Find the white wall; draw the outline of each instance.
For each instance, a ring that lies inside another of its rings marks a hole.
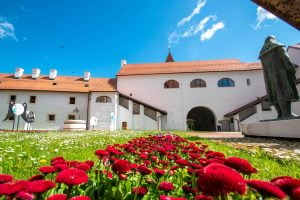
[[[112,130],[116,130],[117,114],[118,96],[116,92],[92,92],[90,102],[90,118],[94,116],[98,119],[97,124],[98,125],[94,126],[90,125],[90,129],[95,129],[108,130],[110,129],[110,125],[113,124],[113,126]],[[110,103],[96,103],[96,98],[102,96],[107,96],[111,98],[112,102]],[[114,113],[114,119],[111,119],[111,113]]]
[[[292,62],[297,65],[299,66],[299,67],[296,68],[296,77],[299,78],[300,78],[300,53],[300,49],[295,48],[291,47],[289,48],[288,49],[288,53],[290,57]]]
[[[33,129],[37,129],[42,130],[46,129],[49,130],[56,130],[61,128],[65,120],[67,120],[69,114],[74,114],[73,110],[77,107],[80,111],[76,117],[77,120],[80,114],[80,118],[86,120],[87,116],[87,93],[76,93],[54,92],[25,91],[1,90],[0,95],[0,120],[2,121],[6,116],[8,109],[10,95],[16,95],[16,103],[22,103],[26,102],[28,106],[28,110],[34,112],[36,116],[36,120],[33,124]],[[13,121],[8,120],[4,122],[0,122],[0,129],[11,129]],[[55,114],[55,122],[48,121],[48,114]],[[36,104],[29,103],[30,96],[36,96]],[[25,123],[21,117],[20,122],[19,130],[23,130]],[[76,100],[75,104],[69,104],[69,98],[75,96]]]
[[[189,111],[193,108],[199,106],[203,106],[212,110],[217,118],[216,121],[223,119],[223,115],[254,100],[258,97],[265,95],[265,90],[262,70],[255,70],[253,71],[218,72],[208,73],[194,73],[176,74],[154,75],[121,76],[118,76],[117,87],[120,92],[127,95],[132,94],[132,97],[143,101],[158,108],[165,110],[168,112],[166,124],[162,124],[164,129],[169,129],[186,130],[186,118]],[[224,77],[234,79],[236,87],[228,88],[218,88],[217,85],[218,80]],[[206,81],[207,87],[205,88],[190,88],[190,82],[196,78],[200,78]],[[175,80],[179,82],[181,88],[173,89],[164,89],[164,83],[168,80]],[[251,85],[247,87],[246,80],[249,77],[251,81]]]
[[[140,114],[133,114],[133,101],[131,100],[129,100],[129,109],[127,109],[120,105],[118,107],[118,118],[117,127],[118,129],[122,129],[122,122],[127,122],[127,129],[136,130],[157,130],[158,128],[158,121],[152,119],[145,115],[144,114],[144,106],[140,104]]]

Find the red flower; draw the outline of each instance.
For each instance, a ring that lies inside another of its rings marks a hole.
[[[138,166],[137,170],[143,175],[148,175],[152,173],[152,170],[151,170],[146,167],[147,166],[142,165]]]
[[[55,164],[57,165],[53,165],[57,171],[62,171],[69,168],[69,166],[65,164]]]
[[[21,180],[18,180],[14,181],[8,182],[1,184],[0,185],[0,196],[3,195],[7,195],[9,196],[17,193],[21,191],[26,189],[28,187],[29,181]]]
[[[134,187],[136,188],[132,188],[132,194],[137,194],[139,196],[144,196],[148,191],[146,187]]]
[[[86,196],[75,196],[77,197],[73,197],[69,200],[91,200],[90,197]]]
[[[209,196],[203,195],[197,195],[195,198],[195,200],[213,200],[213,198]]]
[[[188,166],[189,164],[189,162],[187,160],[183,159],[178,159],[174,162],[177,164],[183,166]]]
[[[53,173],[56,172],[56,168],[52,166],[42,166],[44,167],[40,167],[39,170],[41,172],[45,174]]]
[[[183,185],[185,186],[182,186],[183,191],[188,194],[191,193],[192,194],[196,194],[197,191],[195,191],[197,190],[188,185]]]
[[[51,163],[59,161],[61,162],[65,162],[65,160],[62,156],[58,156],[56,157],[55,157],[51,159]]]
[[[31,181],[42,180],[44,179],[44,175],[38,174],[36,175],[35,175],[29,178],[28,181],[33,182]]]
[[[156,176],[160,178],[161,177],[165,174],[165,170],[160,169],[156,168],[154,168],[153,171],[155,172]]]
[[[77,166],[75,167],[78,169],[80,169],[86,171],[90,170],[91,166],[85,163],[82,163]]]
[[[88,164],[91,168],[92,167],[94,166],[94,161],[90,160],[86,160],[84,163]]]
[[[26,192],[22,191],[17,194],[17,199],[20,200],[32,200],[36,197],[32,194],[30,194]]]
[[[281,189],[287,194],[291,196],[293,188],[300,187],[300,180],[294,178],[289,176],[281,176],[279,177],[273,178],[271,181],[271,183],[277,186]]]
[[[74,168],[70,169],[67,169],[63,171],[62,171],[58,174],[56,178],[56,182],[61,183],[63,183],[67,185],[79,185],[88,182],[88,176],[86,172],[82,170]]]
[[[291,194],[293,200],[299,200],[300,198],[300,187],[296,187],[298,188],[294,188],[292,192],[292,196]]]
[[[160,195],[160,200],[186,200],[186,198],[182,197],[175,197],[163,195]]]
[[[0,185],[2,183],[9,182],[13,180],[13,176],[6,174],[0,174]]]
[[[252,166],[247,160],[241,158],[235,157],[229,157],[231,158],[227,158],[224,163],[226,165],[244,174],[249,174],[256,173],[257,171],[257,169]]]
[[[50,189],[55,187],[55,183],[51,181],[47,180],[35,180],[37,181],[30,182],[28,187],[26,191],[30,193],[41,193],[45,192]]]
[[[217,152],[207,151],[205,154],[207,158],[221,158],[219,157],[223,158],[226,156],[222,153],[221,152]]]
[[[141,153],[140,153],[139,157],[144,160],[147,160],[149,155],[147,153],[143,152]]]
[[[67,195],[63,194],[56,194],[51,196],[46,200],[67,200]]]
[[[284,199],[286,196],[286,194],[278,187],[269,182],[258,180],[248,180],[246,181],[249,186],[254,189],[259,193],[264,196],[269,197],[273,197],[281,199]]]
[[[175,189],[172,183],[168,182],[161,182],[158,188],[159,190],[168,191],[166,192],[171,191]]]
[[[205,167],[201,170],[197,171],[199,179],[197,180],[197,184],[198,188],[206,194],[214,196],[223,195],[225,195],[231,192],[242,194],[245,194],[246,190],[246,183],[241,175],[236,171],[222,164],[213,163]]]
[[[116,160],[112,165],[112,171],[113,171],[117,173],[125,173],[130,171],[130,163],[126,160]]]
[[[99,149],[100,150],[96,150],[95,153],[95,155],[99,155],[97,156],[101,158],[104,157],[109,156],[110,155],[108,151]]]

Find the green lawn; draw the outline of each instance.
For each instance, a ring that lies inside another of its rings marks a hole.
[[[86,160],[97,160],[97,158],[94,154],[95,150],[101,148],[105,148],[107,144],[123,143],[134,137],[143,136],[157,133],[152,131],[143,132],[141,131],[115,131],[111,132],[107,131],[68,132],[67,132],[58,132],[32,133],[0,133],[0,173],[6,173],[11,174],[18,178],[26,179],[32,175],[37,174],[39,166],[49,165],[49,160],[55,156],[63,156],[69,160],[77,160],[81,161]],[[290,161],[277,159],[261,151],[257,151],[256,153],[252,153],[246,150],[239,150],[223,145],[218,144],[208,140],[199,139],[198,137],[192,137],[185,134],[185,132],[175,132],[178,134],[192,141],[200,141],[209,145],[209,148],[216,151],[220,151],[226,154],[226,156],[236,156],[244,158],[250,161],[255,167],[259,169],[259,173],[252,178],[269,179],[281,175],[288,175],[300,178],[300,164],[295,161]]]

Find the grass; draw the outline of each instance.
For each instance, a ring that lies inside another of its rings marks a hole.
[[[97,158],[94,154],[95,150],[100,148],[104,148],[109,144],[123,143],[132,138],[156,133],[157,132],[145,131],[115,131],[111,132],[107,131],[68,132],[60,132],[33,133],[0,133],[0,173],[6,173],[11,174],[17,179],[26,179],[33,175],[38,173],[38,168],[44,165],[48,165],[51,158],[55,156],[63,156],[69,160],[77,160],[81,161],[86,160],[92,160],[96,162]],[[200,141],[209,145],[209,148],[213,150],[222,152],[228,156],[235,156],[244,158],[250,161],[255,167],[259,169],[259,173],[251,177],[268,180],[276,176],[285,175],[289,175],[295,177],[300,178],[300,164],[296,161],[280,159],[274,157],[262,151],[258,150],[254,153],[246,150],[237,149],[210,141],[187,135],[186,132],[177,132],[175,133],[191,141]]]
[[[69,160],[80,160],[78,161],[91,160],[95,161],[99,159],[94,155],[95,149],[104,148],[109,144],[124,143],[132,138],[151,133],[152,132],[130,131],[115,131],[111,132],[107,131],[95,131],[73,132],[62,132],[59,131],[55,132],[31,133],[0,133],[0,173],[12,174],[16,178],[26,179],[38,173],[38,167],[49,164],[50,159],[56,156],[62,156]]]
[[[258,148],[254,153],[250,151],[245,149],[239,149],[225,145],[220,144],[212,141],[208,139],[202,139],[196,136],[191,136],[183,132],[176,132],[176,134],[181,136],[189,140],[194,142],[199,141],[209,145],[209,148],[224,153],[227,157],[232,156],[239,157],[243,158],[247,160],[255,167],[260,171],[256,174],[252,175],[252,179],[260,179],[269,180],[277,176],[283,176],[281,175],[292,176],[300,179],[300,165],[299,161],[294,160],[282,159],[275,157]]]

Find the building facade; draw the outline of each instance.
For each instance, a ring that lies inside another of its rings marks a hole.
[[[61,130],[65,120],[81,119],[87,121],[87,129],[93,130],[104,129],[114,130],[119,129],[146,130],[184,130],[221,131],[239,131],[241,123],[256,122],[260,120],[276,118],[276,113],[273,107],[268,106],[267,102],[262,68],[260,63],[245,63],[238,60],[215,60],[209,61],[175,62],[170,52],[165,63],[127,64],[125,60],[121,60],[121,68],[115,79],[91,78],[90,73],[86,72],[83,77],[77,77],[57,76],[57,70],[51,70],[48,76],[40,76],[40,69],[33,69],[31,74],[23,75],[23,69],[17,68],[15,74],[0,74],[0,120],[2,121],[7,115],[9,102],[22,103],[27,103],[27,110],[34,111],[36,118],[31,129],[46,130]],[[13,118],[0,123],[0,129],[11,129],[15,120]],[[292,105],[294,113],[300,115],[300,104],[297,102]],[[293,50],[293,59],[299,62],[295,48],[288,48]],[[19,129],[26,128],[26,123],[21,118]],[[299,79],[299,66],[296,73]],[[297,79],[298,89],[300,90],[299,81]],[[96,119],[96,123],[91,122]]]

